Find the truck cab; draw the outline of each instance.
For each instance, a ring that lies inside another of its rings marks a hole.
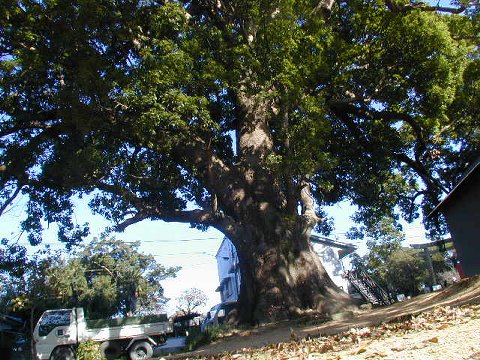
[[[78,330],[77,323],[78,311],[70,309],[63,309],[61,310],[49,310],[44,312],[35,327],[33,334],[34,341],[36,345],[37,358],[42,359],[49,359],[52,349],[62,346],[69,346],[77,343],[78,339]],[[83,316],[83,311],[81,311],[81,316]]]
[[[101,353],[108,359],[116,359],[123,354],[128,354],[131,360],[147,360],[153,355],[153,348],[165,341],[166,335],[173,332],[172,326],[165,314],[155,315],[144,317],[137,317],[110,319],[85,320],[83,308],[68,309],[50,310],[44,312],[35,326],[33,337],[35,344],[36,356],[37,360],[75,360],[75,352],[79,343],[87,341],[97,342],[100,346]]]

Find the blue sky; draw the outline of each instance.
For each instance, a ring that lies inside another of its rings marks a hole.
[[[165,280],[162,284],[165,290],[165,295],[172,300],[168,303],[168,312],[172,313],[175,309],[175,300],[182,291],[195,286],[207,293],[209,300],[207,307],[211,307],[220,301],[219,295],[215,292],[218,282],[215,255],[224,235],[212,228],[205,232],[190,228],[189,224],[167,223],[160,221],[144,221],[128,227],[123,233],[112,233],[113,237],[128,242],[141,241],[141,252],[153,255],[158,262],[166,266],[182,266],[181,270],[176,278]],[[27,235],[19,230],[19,223],[24,217],[24,201],[20,200],[0,218],[0,238],[6,238],[24,245],[28,245]],[[75,216],[77,224],[90,223],[91,233],[87,240],[100,236],[109,223],[100,216],[91,214],[86,201],[78,201]],[[27,246],[31,254],[47,245],[54,249],[61,249],[64,245],[57,240],[57,228],[54,223],[47,227],[44,223],[45,229],[43,243],[36,247]]]
[[[165,280],[162,284],[165,290],[165,295],[171,299],[167,306],[168,314],[174,313],[176,307],[176,299],[183,291],[193,287],[197,287],[206,293],[209,300],[202,312],[221,301],[219,295],[215,290],[218,286],[218,277],[215,256],[224,234],[212,228],[205,232],[190,228],[189,224],[171,223],[166,223],[162,221],[143,221],[127,228],[125,232],[111,234],[116,238],[128,242],[141,241],[141,252],[153,255],[159,263],[168,266],[182,266],[181,270],[176,278]],[[24,217],[24,202],[20,199],[4,216],[0,217],[0,238],[4,237],[16,241],[27,246],[26,234],[22,234],[19,229],[19,223]],[[335,220],[335,231],[329,236],[346,242],[345,234],[354,223],[349,219],[353,208],[346,203],[342,203],[328,208],[328,215]],[[100,237],[103,231],[109,225],[102,217],[93,215],[88,208],[86,200],[77,202],[75,219],[78,224],[89,222],[91,230],[91,235],[88,239],[95,237]],[[407,243],[416,243],[425,242],[423,225],[417,222],[411,225],[404,225]],[[56,240],[56,225],[51,225],[44,233],[44,242],[39,246],[34,248],[30,247],[31,253],[49,244],[54,250],[64,246]],[[359,254],[365,253],[365,242],[357,241],[353,243],[359,247]]]

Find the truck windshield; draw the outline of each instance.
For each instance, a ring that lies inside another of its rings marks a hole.
[[[71,310],[58,310],[60,311],[45,312],[40,321],[39,328],[39,336],[47,336],[55,327],[62,326],[66,326],[70,325]]]

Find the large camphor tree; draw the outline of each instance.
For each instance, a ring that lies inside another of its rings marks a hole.
[[[349,298],[332,283],[309,244],[311,230],[329,230],[321,207],[347,200],[358,207],[355,220],[369,223],[386,216],[413,219],[421,209],[425,215],[478,155],[479,144],[480,82],[478,2],[460,2],[441,7],[398,0],[194,0],[190,1],[110,0],[3,0],[0,5],[0,212],[5,212],[21,193],[28,198],[27,216],[22,225],[33,245],[41,241],[42,220],[60,223],[59,238],[72,245],[88,234],[88,227],[74,224],[72,197],[90,194],[92,209],[110,220],[117,231],[145,219],[190,223],[200,228],[215,227],[232,240],[238,252],[242,277],[240,314],[245,321],[259,321],[296,315],[309,308],[331,313],[349,305]]]

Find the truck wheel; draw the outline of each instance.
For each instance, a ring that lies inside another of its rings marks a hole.
[[[122,353],[122,349],[120,343],[113,341],[106,341],[102,342],[99,349],[101,354],[108,360],[111,360],[116,359],[120,357]]]
[[[151,358],[153,354],[153,349],[151,345],[151,344],[146,341],[137,341],[130,347],[129,351],[129,355],[131,360],[146,360]]]
[[[56,348],[52,351],[52,352],[50,356],[50,360],[75,360],[75,354],[72,348],[65,346],[61,346]]]

